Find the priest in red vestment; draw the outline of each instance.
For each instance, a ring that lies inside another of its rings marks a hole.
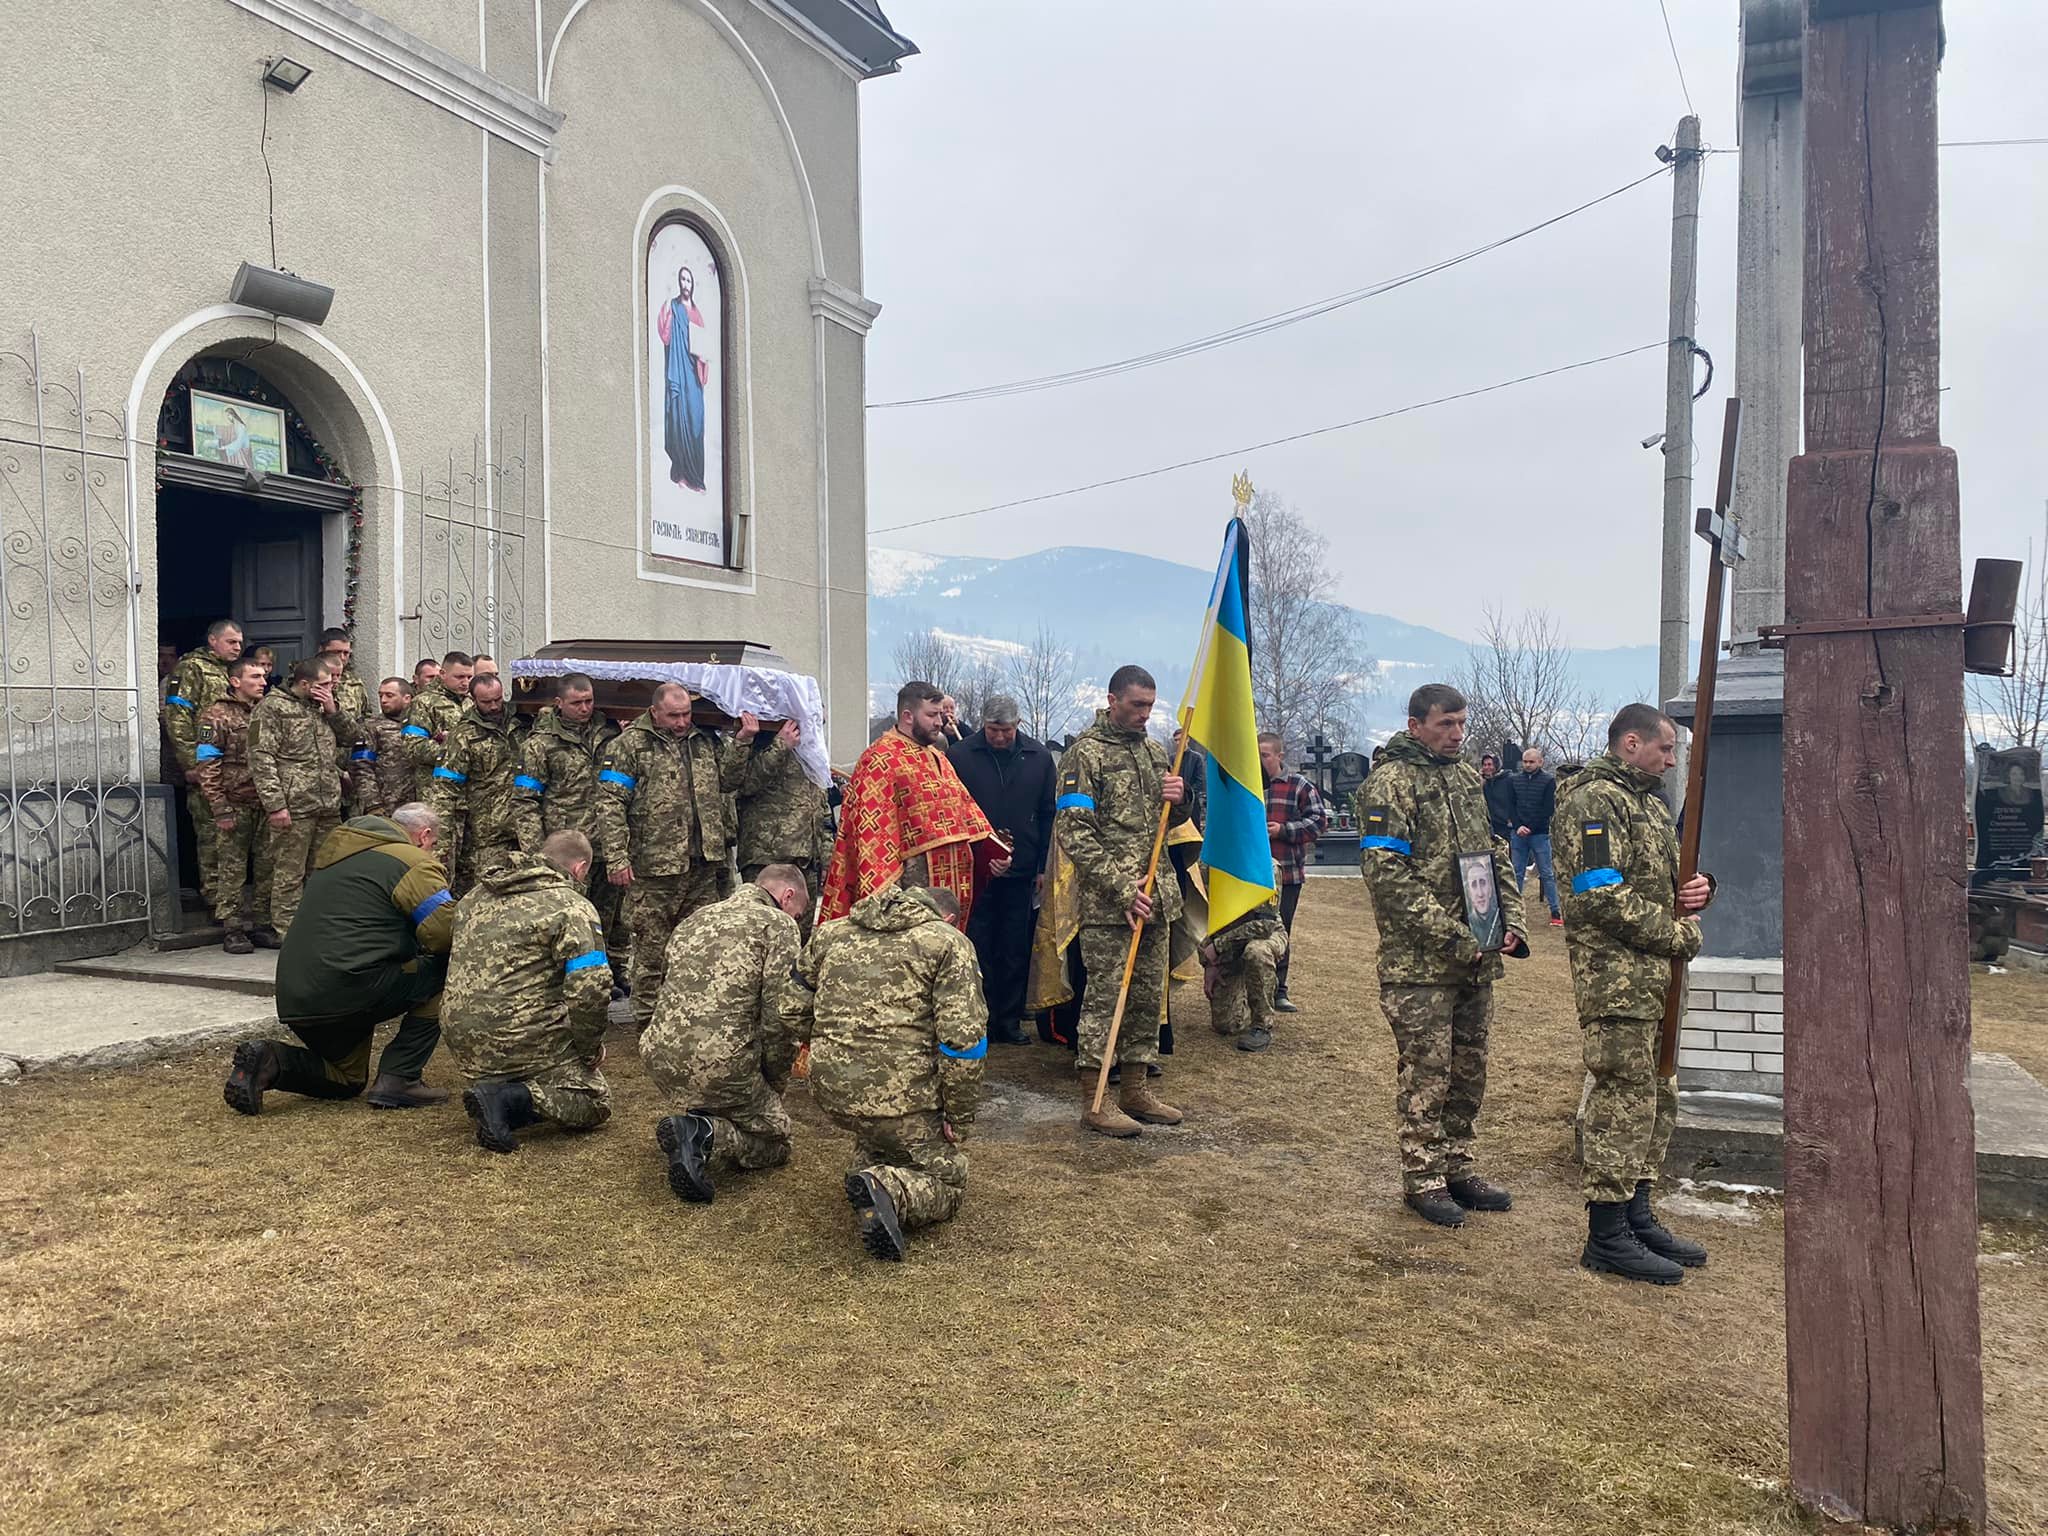
[[[958,926],[965,929],[977,879],[1001,874],[1008,866],[1007,853],[995,839],[989,823],[948,762],[940,690],[925,682],[911,682],[898,692],[897,725],[868,748],[856,765],[840,808],[840,829],[822,889],[821,922],[845,916],[855,903],[891,885],[926,886],[950,890],[961,904]]]

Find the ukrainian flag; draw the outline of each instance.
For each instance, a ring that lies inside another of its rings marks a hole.
[[[1248,535],[1241,519],[1231,519],[1207,617],[1199,677],[1188,719],[1189,737],[1207,751],[1207,817],[1201,858],[1208,870],[1209,932],[1216,933],[1274,898],[1277,883],[1268,833],[1251,673],[1247,629]]]

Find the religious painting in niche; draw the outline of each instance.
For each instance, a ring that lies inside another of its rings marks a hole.
[[[236,466],[258,474],[282,473],[285,469],[285,419],[282,411],[243,400],[226,398],[195,389],[190,391],[192,453],[197,458]]]
[[[647,253],[645,339],[648,362],[647,422],[650,552],[657,557],[730,565],[724,432],[725,336],[724,273],[706,236],[690,222],[672,219],[655,228]]]
[[[2043,830],[2044,818],[2040,751],[2034,748],[2018,747],[1997,751],[1979,750],[1974,811],[1977,850],[1976,867],[1981,870],[2022,863],[2032,855]]]

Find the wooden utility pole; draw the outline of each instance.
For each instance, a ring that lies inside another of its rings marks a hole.
[[[1939,5],[1910,0],[1812,0],[1805,49],[1805,447],[1788,476],[1784,789],[1786,1296],[1790,1463],[1795,1492],[1830,1517],[1900,1530],[1984,1530],[1986,1509],[1962,826],[1962,606],[1956,459],[1939,441],[1938,230],[1935,84],[1942,43]]]
[[[1689,675],[1690,554],[1693,535],[1692,479],[1693,439],[1692,424],[1698,240],[1701,166],[1699,119],[1688,115],[1678,123],[1671,155],[1673,170],[1673,214],[1667,358],[1666,423],[1662,447],[1664,466],[1658,684],[1660,702],[1679,698]]]

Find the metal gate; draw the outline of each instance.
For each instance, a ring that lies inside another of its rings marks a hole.
[[[490,654],[503,661],[525,654],[530,639],[527,621],[529,530],[528,424],[523,418],[515,435],[502,427],[489,449],[481,437],[473,438],[467,464],[450,453],[444,463],[430,466],[412,500],[418,534],[416,549],[408,551],[407,585],[416,595],[415,608],[403,618],[419,627],[410,632],[419,656],[439,656],[451,650]]]
[[[0,939],[148,919],[152,885],[137,679],[137,564],[131,536],[130,476],[131,434],[124,412],[91,406],[82,369],[62,379],[46,375],[33,330],[23,351],[0,351],[0,729],[4,729],[6,763],[0,769]]]

